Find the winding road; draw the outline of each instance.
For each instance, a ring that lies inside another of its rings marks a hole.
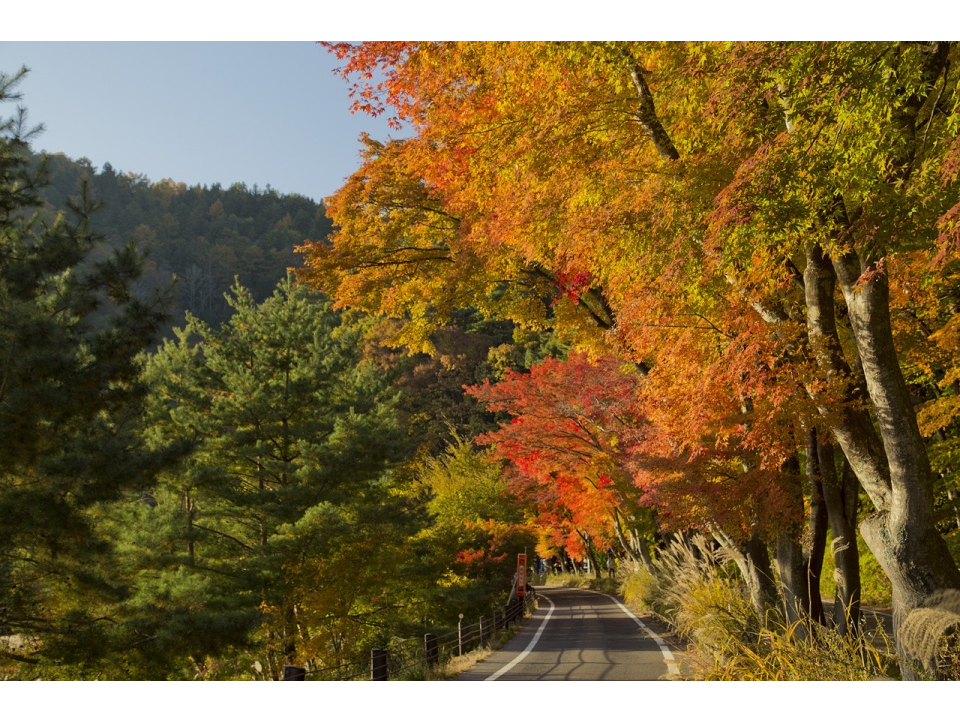
[[[455,678],[462,681],[551,680],[607,680],[628,681],[670,679],[680,675],[672,653],[659,636],[616,599],[605,594],[576,588],[538,587],[539,608],[519,632],[505,645],[488,658]]]

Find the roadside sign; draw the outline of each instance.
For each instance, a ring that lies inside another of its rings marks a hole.
[[[526,562],[527,558],[525,553],[518,554],[517,579],[517,594],[518,598],[524,598],[525,596],[526,575],[527,569]]]

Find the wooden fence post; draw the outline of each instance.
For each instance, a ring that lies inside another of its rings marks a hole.
[[[375,681],[384,681],[388,680],[387,658],[387,653],[378,647],[371,650],[371,679]]]
[[[306,670],[303,668],[291,665],[284,665],[282,681],[305,681]]]
[[[429,666],[435,666],[439,664],[439,649],[437,636],[433,633],[426,633],[424,640],[426,661]]]
[[[464,615],[460,612],[458,622],[458,655],[463,656],[463,633],[462,626]]]

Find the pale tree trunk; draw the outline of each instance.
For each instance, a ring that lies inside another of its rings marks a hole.
[[[808,591],[807,575],[802,546],[792,532],[786,531],[777,535],[775,558],[786,622],[790,627],[809,617],[806,610]],[[805,631],[798,626],[797,631],[798,637],[806,637]]]
[[[856,480],[848,463],[844,463],[844,474],[838,479],[836,471],[833,445],[823,442],[819,447],[823,488],[830,528],[833,538],[831,547],[836,569],[835,573],[836,589],[834,600],[833,620],[836,627],[842,635],[859,632],[861,587],[860,580],[860,560],[856,534],[857,497],[858,489]]]
[[[861,266],[860,257],[852,251],[830,261],[816,245],[807,248],[807,267],[804,274],[810,346],[833,393],[847,399],[840,408],[823,405],[820,410],[850,466],[874,505],[875,512],[861,523],[860,532],[893,585],[894,633],[910,610],[921,606],[935,590],[960,587],[960,573],[933,521],[932,476],[923,438],[920,434],[907,387],[902,375],[893,342],[886,275],[874,265]],[[844,507],[840,483],[823,483],[831,525],[835,527],[835,557],[848,585],[840,591],[847,610],[856,613],[859,600],[859,570],[854,571],[855,538],[843,521],[849,510]],[[835,319],[834,292],[838,281],[845,300],[866,387],[859,388],[841,350]],[[867,394],[878,419],[879,437],[866,410],[857,404]],[[903,674],[908,678],[913,675],[898,643]],[[822,470],[827,471],[826,457],[821,458]]]
[[[819,246],[813,245],[806,249],[807,263],[804,273],[804,284],[808,334],[810,349],[822,371],[828,387],[825,393],[808,387],[809,393],[817,404],[820,413],[875,506],[882,507],[889,501],[892,492],[887,461],[882,444],[874,429],[872,420],[862,404],[865,399],[866,388],[860,388],[854,379],[854,374],[844,356],[836,325],[836,311],[834,297],[837,280],[832,265]]]
[[[923,436],[919,432],[912,400],[897,358],[890,317],[888,278],[877,253],[851,250],[834,253],[833,264],[845,300],[866,383],[873,406],[888,465],[892,493],[884,504],[876,504],[876,512],[861,523],[861,534],[889,578],[893,588],[894,631],[904,679],[916,679],[913,660],[920,660],[929,667],[930,658],[916,656],[901,636],[900,629],[909,614],[945,593],[956,593],[960,587],[960,572],[934,522],[933,479]],[[921,82],[899,88],[896,105],[891,104],[890,123],[892,142],[888,150],[890,190],[899,193],[919,164],[926,140],[921,113],[942,72],[945,88],[951,42],[919,43]],[[894,45],[895,57],[907,53],[907,44]],[[944,631],[942,627],[934,632],[938,635]],[[840,218],[850,227],[845,215]]]
[[[887,502],[877,505],[877,512],[863,521],[860,527],[863,537],[893,585],[894,635],[910,611],[923,605],[927,598],[937,591],[960,588],[960,572],[934,522],[933,479],[924,441],[919,431],[910,395],[901,371],[894,345],[889,310],[889,294],[886,274],[875,263],[862,261],[853,251],[834,259],[834,266],[847,307],[868,390],[874,407],[889,469],[891,492]],[[902,649],[898,643],[904,670]]]

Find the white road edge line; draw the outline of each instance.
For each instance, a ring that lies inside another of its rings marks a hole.
[[[609,598],[629,617],[656,642],[664,658],[669,674],[680,676],[679,668],[671,651],[665,642],[630,610],[615,597],[602,593],[597,593]],[[552,606],[541,623],[537,631],[526,648],[513,660],[495,673],[483,680],[487,681],[494,681],[513,668],[527,656],[535,647],[554,611],[556,605],[547,597],[543,594],[542,597]]]
[[[543,632],[555,609],[555,604],[548,598],[544,595],[539,595],[550,604],[550,608],[532,639],[525,649],[513,660],[495,673],[484,679],[484,681],[494,681],[514,667],[526,657],[533,649],[539,640]]]
[[[665,642],[633,613],[615,597],[599,592],[612,600],[631,618],[658,644],[668,669],[668,673],[674,675],[680,675],[679,668],[671,651]]]

